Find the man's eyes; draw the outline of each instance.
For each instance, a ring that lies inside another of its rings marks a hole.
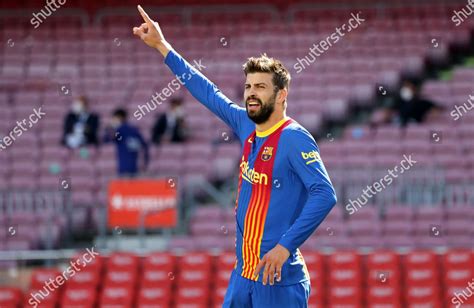
[[[257,89],[258,88],[264,89],[265,87],[265,85],[256,85]],[[250,89],[250,86],[246,85],[245,88],[246,89]]]

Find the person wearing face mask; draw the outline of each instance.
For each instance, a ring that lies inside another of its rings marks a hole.
[[[99,127],[99,117],[95,113],[91,113],[88,109],[88,99],[84,96],[80,96],[74,100],[70,111],[66,116],[64,122],[62,144],[70,148],[77,148],[86,145],[98,145],[98,139],[97,134]]]
[[[159,115],[152,129],[152,142],[159,145],[162,141],[166,142],[170,142],[177,143],[184,142],[186,139],[185,116],[182,107],[182,100],[179,98],[175,98],[170,101],[170,110],[163,114]]]
[[[418,87],[411,81],[406,80],[402,84],[399,95],[395,104],[394,109],[396,113],[396,121],[400,123],[401,126],[405,126],[411,122],[422,123],[427,119],[434,116],[438,112],[442,110],[442,108],[431,101],[421,97],[418,91]]]
[[[118,176],[133,177],[139,173],[138,160],[140,152],[143,152],[144,158],[142,171],[146,170],[149,160],[149,151],[147,142],[146,142],[138,129],[127,122],[127,112],[123,109],[118,108],[112,113],[112,119],[110,124],[106,129],[106,133],[104,137],[104,142],[115,142],[117,150],[118,168]]]

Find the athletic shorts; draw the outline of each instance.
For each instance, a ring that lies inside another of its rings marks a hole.
[[[267,307],[274,308],[307,308],[309,295],[311,289],[309,280],[299,283],[285,286],[271,285],[264,285],[260,282],[247,279],[235,273],[235,270],[233,270],[231,276],[222,308],[263,308]]]

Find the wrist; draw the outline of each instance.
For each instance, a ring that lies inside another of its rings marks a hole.
[[[164,56],[162,57],[166,57],[169,52],[172,48],[170,44],[166,41],[165,40],[161,40],[156,44],[155,49],[156,49]]]

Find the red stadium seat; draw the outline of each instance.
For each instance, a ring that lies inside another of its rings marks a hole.
[[[100,307],[121,308],[133,308],[133,300],[135,295],[133,289],[134,288],[118,287],[110,287],[105,285],[100,296]]]
[[[326,279],[324,267],[324,260],[323,255],[316,252],[302,252],[311,280],[311,291],[309,299],[309,304],[314,305],[321,307],[325,301],[326,287]]]
[[[425,305],[428,307],[441,308],[441,305],[439,297],[439,289],[435,287],[431,286],[413,286],[406,291],[405,295],[405,299],[408,307],[423,307],[420,305]]]
[[[474,268],[474,253],[467,249],[463,250],[455,249],[457,250],[452,250],[443,255],[443,266],[445,270],[456,269],[461,269]]]
[[[445,291],[445,295],[444,302],[445,306],[450,307],[465,307],[474,308],[474,295],[472,295],[472,289],[468,289],[468,283],[466,283],[462,286],[458,287],[447,287]]]
[[[85,286],[80,287],[68,285],[63,295],[61,303],[62,308],[94,308],[96,303],[97,291],[94,285],[89,287]]]
[[[232,273],[233,269],[227,269],[229,268],[225,269],[217,269],[217,270],[214,274],[217,278],[215,281],[215,286],[218,287],[223,287],[227,286]]]
[[[60,295],[60,291],[56,290],[53,292],[45,292],[48,290],[42,289],[30,289],[26,295],[25,293],[24,303],[24,307],[35,307],[35,303],[39,303],[38,307],[53,308],[57,305]]]
[[[333,286],[329,288],[328,295],[328,300],[330,307],[339,307],[362,308],[362,292],[360,284],[359,286]]]
[[[178,276],[177,283],[180,287],[187,286],[185,287],[200,286],[209,286],[211,279],[211,272],[206,270],[199,270],[196,269],[192,270],[182,270],[180,271]]]
[[[144,287],[163,287],[172,284],[175,277],[173,272],[169,272],[168,270],[154,269],[144,269],[144,270],[141,275],[141,286]]]
[[[356,252],[348,251],[341,251],[333,254],[328,258],[329,271],[328,276],[328,283],[329,289],[327,295],[328,301],[330,306],[347,305],[347,307],[362,307],[362,285],[361,262],[361,257]]]
[[[471,292],[467,290],[468,284],[474,276],[474,263],[473,254],[468,250],[454,250],[446,253],[443,257],[443,281],[445,289],[443,300],[446,305],[451,305],[455,307],[452,300],[457,298],[457,302],[462,303],[462,307],[466,307],[470,305],[474,306],[474,296],[466,298],[466,296]]]
[[[163,270],[167,271],[172,272],[175,270],[175,265],[176,261],[174,256],[168,253],[153,253],[146,256],[143,260],[142,264],[143,266],[143,270]]]
[[[205,286],[200,287],[180,287],[177,291],[175,299],[176,306],[182,306],[191,304],[196,305],[199,307],[209,307],[210,294],[209,293],[209,287]]]
[[[395,307],[400,307],[401,303],[401,272],[399,255],[390,251],[377,251],[367,255],[367,264],[366,264],[368,273],[367,278],[367,296],[366,300],[369,306],[373,307],[379,305],[384,305],[389,304]]]
[[[57,276],[62,276],[62,272],[56,269],[41,268],[33,271],[31,278],[30,288],[35,289],[43,289],[45,286],[45,282],[49,281],[50,279],[55,280]]]
[[[136,284],[138,275],[136,271],[130,270],[126,270],[110,269],[106,274],[104,279],[104,283],[109,286],[118,287],[132,287]]]
[[[22,301],[22,293],[20,289],[11,287],[0,287],[0,307],[11,308],[15,308],[19,306]]]
[[[233,269],[236,263],[236,257],[235,252],[222,252],[217,258],[217,265],[216,263],[217,269]]]
[[[136,271],[138,270],[139,262],[139,257],[131,253],[123,252],[117,252],[119,253],[114,253],[110,255],[107,261],[107,269],[110,270],[115,270]]]
[[[434,252],[428,251],[415,251],[406,255],[404,262],[405,273],[404,290],[405,299],[409,307],[417,307],[420,305],[431,305],[434,307],[441,307],[440,299],[441,301],[441,286],[439,272],[438,256]]]
[[[215,274],[217,278],[215,281],[216,293],[218,288],[226,288],[228,284],[230,277],[236,263],[236,257],[234,252],[223,252],[217,257]]]
[[[101,278],[99,274],[96,270],[91,270],[88,268],[83,270],[76,272],[73,276],[68,279],[67,284],[68,287],[75,286],[89,286],[94,287],[94,288],[98,286]]]
[[[400,288],[389,286],[369,286],[367,292],[367,300],[368,306],[372,307],[386,305],[390,305],[394,307],[402,307],[401,302],[401,293]]]
[[[103,268],[104,258],[100,255],[93,258],[87,257],[87,259],[84,255],[84,253],[88,254],[87,253],[83,251],[83,252],[76,254],[71,260],[71,262],[74,262],[79,263],[78,266],[81,267],[81,271],[84,270],[93,272],[97,272],[100,276],[100,274]],[[81,260],[80,263],[76,260]]]
[[[195,270],[193,269],[202,270],[206,270],[210,271],[212,264],[212,258],[209,254],[205,253],[196,252],[192,252],[185,255],[180,258],[178,263],[180,271],[181,270]]]
[[[213,289],[214,294],[212,299],[213,303],[213,307],[222,307],[222,306],[225,296],[227,289],[227,285],[224,286],[220,285],[222,286],[218,286]]]
[[[165,308],[169,307],[172,296],[171,291],[171,286],[170,285],[163,287],[153,287],[149,288],[147,287],[143,287],[139,290],[137,300],[137,308],[145,308],[149,307],[160,308]]]

